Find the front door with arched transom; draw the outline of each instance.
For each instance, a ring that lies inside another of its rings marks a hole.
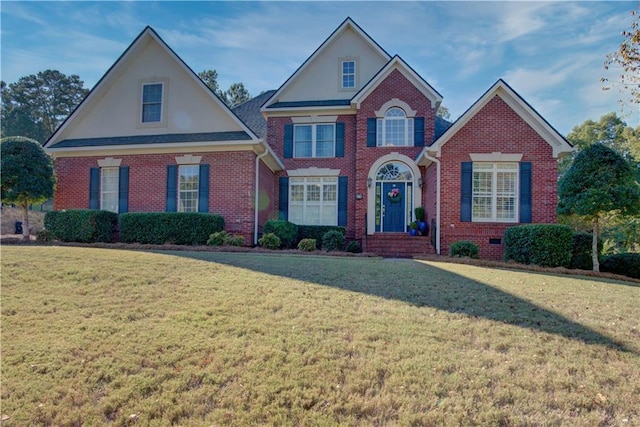
[[[401,162],[391,162],[382,166],[378,171],[376,175],[376,232],[405,232],[410,221],[410,216],[412,204],[412,187],[413,177],[409,168]]]

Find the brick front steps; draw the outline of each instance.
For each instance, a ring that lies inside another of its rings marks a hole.
[[[435,250],[431,244],[428,236],[411,236],[407,233],[385,233],[366,236],[363,240],[363,251],[385,257],[392,257],[409,258],[418,255],[435,254]]]

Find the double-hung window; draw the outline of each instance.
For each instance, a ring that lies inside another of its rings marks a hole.
[[[335,124],[306,124],[304,125],[294,125],[294,157],[298,158],[311,157],[335,157]]]
[[[486,162],[473,162],[472,192],[472,220],[480,222],[517,222],[518,214],[518,163],[498,162],[494,163]]]
[[[178,169],[178,212],[198,212],[198,200],[199,178],[199,165],[180,165]]]
[[[338,219],[338,177],[302,177],[296,178],[292,177],[289,181],[289,221],[302,225],[337,225]]]
[[[151,84],[142,84],[142,114],[141,119],[142,123],[147,123],[162,122],[162,110],[163,88],[163,83],[153,83]]]
[[[356,66],[355,61],[351,60],[342,61],[342,89],[352,89],[356,87],[356,72],[355,68]]]
[[[391,107],[385,114],[384,118],[377,118],[377,130],[376,135],[377,141],[377,146],[408,146],[413,145],[414,131],[414,122],[413,118],[407,118],[405,111],[397,107]]]
[[[118,213],[119,201],[119,167],[102,167],[100,170],[100,209],[113,212]]]

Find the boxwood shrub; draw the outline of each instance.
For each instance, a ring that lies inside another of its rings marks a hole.
[[[159,244],[169,243],[183,245],[205,245],[211,234],[224,230],[224,219],[220,215],[204,213],[124,213],[119,216],[120,228],[120,241],[128,243]]]
[[[569,268],[576,269],[589,270],[593,270],[592,249],[592,239],[593,237],[591,233],[583,232],[577,232],[573,234],[573,248],[571,260]],[[598,253],[601,253],[603,246],[602,239],[598,239]]]
[[[118,221],[118,215],[112,212],[100,210],[67,210],[65,211],[51,211],[46,213],[44,223],[45,229],[49,231],[51,236],[62,241],[69,242],[91,243],[98,242],[112,242],[114,237]]]
[[[336,230],[340,232],[344,235],[345,233],[345,228],[337,226],[318,226],[302,225],[298,225],[298,233],[297,237],[298,241],[305,239],[316,239],[317,248],[321,250],[322,244],[322,238],[327,232],[332,230]]]
[[[457,241],[452,244],[450,248],[449,255],[452,257],[467,257],[475,259],[479,259],[479,249],[478,245],[473,242],[469,241]]]
[[[279,249],[281,245],[281,241],[279,237],[273,233],[266,233],[258,240],[258,244],[262,247],[266,249],[273,249],[271,250]]]
[[[345,236],[341,231],[337,230],[330,230],[323,235],[322,240],[322,248],[327,251],[339,251],[343,249],[345,245]]]
[[[638,279],[640,279],[640,253],[622,253],[620,254],[614,254],[603,257],[600,267],[600,272],[608,272]]]
[[[316,250],[316,240],[314,239],[303,239],[301,240],[300,240],[297,246],[299,250],[310,252],[312,252]]]
[[[296,247],[298,240],[298,227],[296,224],[283,220],[269,220],[264,224],[263,231],[264,234],[272,233],[279,237],[281,243],[281,247],[289,249]]]
[[[504,237],[505,251],[504,260],[513,260],[520,263],[552,267],[562,266],[569,267],[571,261],[573,246],[573,232],[570,227],[564,225],[550,224],[538,224],[534,225],[522,225],[509,228],[505,231]]]

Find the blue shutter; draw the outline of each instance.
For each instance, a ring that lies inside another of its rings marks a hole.
[[[339,122],[335,124],[336,128],[336,134],[335,136],[336,140],[336,144],[335,157],[344,157],[345,133],[345,126],[343,122]]]
[[[288,220],[288,199],[289,181],[289,177],[279,177],[279,219],[284,220]]]
[[[168,165],[167,168],[166,193],[166,212],[177,212],[177,183],[178,165]]]
[[[91,168],[90,171],[89,196],[89,209],[99,209],[100,191],[100,168]]]
[[[284,158],[293,158],[293,124],[285,124],[284,129],[284,147],[283,152]]]
[[[129,179],[129,167],[119,167],[119,192],[118,213],[124,213],[128,212],[128,201]]]
[[[414,146],[425,146],[424,135],[424,117],[414,117]]]
[[[367,121],[367,147],[376,147],[377,142],[376,137],[377,123],[377,119],[375,118],[368,118]]]
[[[201,164],[199,168],[199,177],[198,200],[198,212],[209,212],[209,188],[210,168],[210,164]]]
[[[532,223],[532,162],[522,162],[519,164],[520,172],[520,196],[519,205],[520,223]]]
[[[337,225],[347,227],[347,215],[348,193],[348,176],[340,176],[338,179],[338,218]]]
[[[463,222],[471,222],[472,218],[472,188],[473,166],[473,162],[462,162],[461,187],[461,201],[460,220]]]

